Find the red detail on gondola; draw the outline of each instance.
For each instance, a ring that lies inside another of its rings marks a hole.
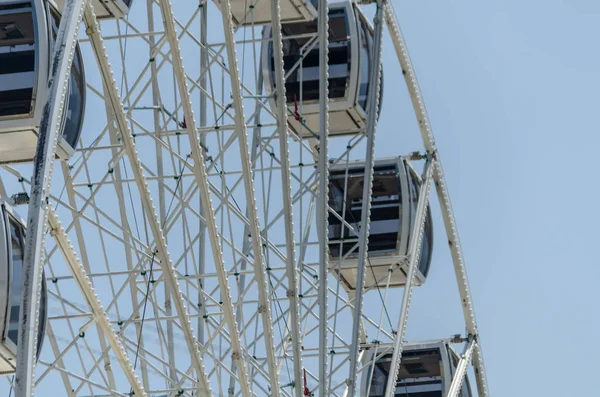
[[[309,397],[313,395],[311,393],[307,386],[306,370],[304,368],[304,396]]]
[[[300,115],[298,111],[298,105],[297,101],[296,94],[294,94],[294,111],[295,119],[298,121],[300,121]]]

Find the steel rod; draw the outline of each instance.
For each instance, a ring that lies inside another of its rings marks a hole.
[[[45,241],[47,221],[47,202],[51,184],[57,142],[59,137],[72,63],[77,42],[77,37],[85,2],[81,0],[66,0],[53,51],[49,72],[48,91],[42,113],[35,156],[29,206],[27,220],[28,230],[25,239],[25,249],[22,274],[21,307],[20,305],[15,384],[15,397],[29,397],[33,395],[41,284],[45,253]],[[35,11],[43,13],[47,6],[45,1],[36,0],[32,3]],[[38,47],[45,44],[38,43]]]
[[[374,171],[376,129],[377,125],[378,107],[380,93],[381,53],[383,29],[383,0],[377,4],[374,22],[374,32],[373,57],[369,60],[370,64],[369,86],[372,90],[369,94],[367,106],[367,132],[366,155],[364,175],[364,182],[362,200],[360,232],[358,247],[357,277],[356,282],[351,339],[351,349],[349,357],[350,364],[348,380],[350,397],[356,396],[360,384],[357,380],[357,371],[359,364],[359,350],[364,287],[367,262],[371,207],[373,175]]]
[[[329,389],[327,360],[329,352],[327,348],[328,330],[328,282],[329,268],[328,225],[328,192],[329,174],[328,143],[329,121],[328,67],[329,25],[328,0],[318,0],[318,7],[319,69],[319,109],[320,113],[319,124],[319,138],[318,171],[319,178],[317,212],[317,233],[319,240],[319,281],[318,285],[319,303],[319,330],[318,334],[319,356],[318,378],[319,382],[318,390],[321,397],[329,397]]]

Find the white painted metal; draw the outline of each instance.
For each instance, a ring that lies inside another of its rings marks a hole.
[[[386,20],[397,55],[400,62],[423,140],[427,151],[437,159],[437,163],[434,175],[437,191],[440,202],[445,225],[456,274],[466,325],[469,335],[475,338],[479,344],[479,334],[477,328],[473,306],[460,244],[458,237],[456,224],[450,203],[449,194],[446,186],[438,153],[424,103],[416,77],[393,7],[389,1],[385,9],[386,15]],[[475,368],[478,391],[481,396],[488,396],[488,391],[485,370],[480,346],[478,343],[474,353],[473,362]]]
[[[233,0],[231,3],[232,19],[235,24],[243,26],[265,25],[269,25],[274,22],[275,14],[271,8],[270,1],[262,0]],[[281,22],[286,23],[302,22],[312,20],[317,16],[316,4],[309,0],[282,0],[280,4]],[[223,0],[213,0],[220,9],[224,10]]]
[[[48,223],[51,230],[51,234],[59,246],[86,300],[92,311],[95,320],[106,336],[112,349],[116,355],[123,371],[136,395],[143,396],[147,395],[145,391],[133,369],[124,347],[113,328],[105,311],[95,292],[95,290],[87,275],[86,271],[79,261],[75,252],[62,226],[53,209],[49,207],[48,212]]]
[[[294,393],[299,396],[303,394],[302,385],[303,376],[302,351],[302,341],[300,333],[300,309],[298,300],[299,288],[297,270],[295,260],[295,242],[291,188],[290,168],[287,121],[285,98],[285,78],[281,24],[282,7],[280,5],[280,0],[271,0],[271,14],[273,18],[272,30],[273,44],[273,55],[277,93],[277,126],[279,137],[279,145],[281,157],[281,172],[286,252],[286,273],[288,280],[288,287],[286,294],[290,301],[290,314],[289,318],[294,370]]]
[[[32,73],[33,89],[33,101],[32,112],[26,117],[0,116],[0,163],[10,164],[33,161],[39,136],[42,132],[41,125],[43,115],[44,99],[49,93],[49,80],[52,60],[50,23],[51,24],[50,8],[55,7],[53,1],[41,0],[31,0],[31,7],[22,9],[23,12],[31,12],[36,9],[32,15],[35,56],[35,69]],[[74,150],[63,137],[61,132],[58,137],[56,148],[56,156],[62,160],[66,160],[73,154]],[[10,74],[2,79],[2,85],[3,89],[9,88],[9,84],[17,84],[20,76],[16,74]],[[63,113],[67,112],[68,94],[66,95]],[[61,118],[64,124],[65,114],[61,114]],[[23,87],[19,86],[12,89]]]
[[[43,246],[51,309],[46,346],[39,362],[36,395],[105,396],[111,395],[208,396],[214,395],[245,396],[364,396],[357,386],[368,370],[372,352],[396,347],[394,360],[400,359],[412,288],[425,280],[416,270],[431,181],[436,182],[459,283],[467,327],[465,358],[455,358],[459,374],[468,369],[471,353],[480,397],[487,394],[477,332],[462,258],[441,167],[406,48],[388,4],[378,10],[385,13],[425,141],[426,155],[408,155],[418,169],[422,158],[426,158],[416,223],[406,215],[399,247],[395,260],[409,276],[399,281],[394,273],[384,272],[375,288],[366,273],[364,291],[346,284],[329,252],[328,216],[337,216],[328,205],[329,172],[362,163],[374,162],[378,148],[365,136],[368,112],[361,115],[361,127],[347,125],[332,115],[338,103],[331,101],[310,104],[299,102],[300,113],[313,111],[316,137],[290,124],[285,102],[281,23],[292,22],[288,0],[253,3],[254,26],[262,22],[273,37],[276,92],[262,93],[264,35],[237,17],[251,2],[176,2],[147,0],[134,2],[135,12],[124,18],[96,21],[91,8],[86,12],[88,39],[80,40],[89,77],[86,122],[81,147],[65,162],[46,196],[63,224],[59,239],[51,239]],[[0,193],[3,197],[31,188],[30,165],[1,168]],[[327,0],[323,0],[318,32],[302,52],[319,45],[321,64],[327,65]],[[363,273],[369,263],[386,269],[389,261],[360,247]],[[345,4],[354,19],[376,12],[374,5]],[[319,96],[327,98],[327,68],[320,68]],[[81,255],[80,263],[62,247],[70,241]],[[411,169],[399,158],[405,191]],[[342,275],[360,262],[355,258],[342,263]],[[409,279],[403,305],[398,308],[399,289]],[[355,61],[360,55],[357,41],[352,50]],[[403,208],[414,212],[407,196]],[[380,82],[372,70],[372,88]],[[298,13],[303,21],[315,17]],[[352,88],[358,90],[358,76]],[[408,147],[397,155],[407,155]]]
[[[408,272],[409,246],[409,239],[411,235],[410,225],[416,214],[409,202],[415,198],[411,196],[411,174],[415,172],[407,158],[403,157],[383,158],[374,160],[374,167],[380,167],[388,165],[396,165],[398,172],[401,193],[402,220],[396,248],[393,252],[369,252],[368,265],[370,269],[365,276],[365,288],[374,289],[378,286],[385,287],[387,282],[388,288],[401,287],[405,285]],[[329,254],[332,265],[331,270],[339,279],[345,289],[349,292],[356,289],[358,272],[357,267],[358,260],[357,249],[351,254],[342,256]],[[346,172],[350,170],[365,169],[367,163],[363,161],[341,162],[330,167],[331,171]],[[425,282],[426,276],[418,268],[414,281],[414,286],[420,286]],[[390,280],[386,281],[390,268],[392,269]],[[347,227],[352,225],[343,224]]]
[[[330,136],[340,136],[358,134],[365,131],[367,125],[367,112],[358,104],[361,70],[364,66],[360,55],[361,37],[360,29],[364,25],[373,34],[373,28],[358,6],[349,1],[330,3],[330,9],[344,9],[348,20],[348,25],[351,57],[348,84],[345,98],[333,99],[329,101]],[[286,105],[289,126],[296,134],[300,134],[307,138],[319,136],[320,120],[320,101],[307,101],[298,99],[302,106],[301,116],[304,120],[304,124],[295,118],[293,106]],[[267,93],[270,94],[270,105],[275,112],[278,106],[273,95],[275,86],[271,72],[269,46],[265,44],[271,38],[272,30],[268,25],[263,32],[263,44],[261,52],[263,59],[263,76]]]
[[[76,209],[77,207],[73,185],[69,179],[65,177],[66,181],[66,186],[65,186],[69,200],[69,204]],[[87,253],[87,246],[81,245],[79,255],[81,259],[81,264],[84,270],[89,273],[90,271],[89,259]],[[83,241],[83,232],[80,221],[76,220],[74,223],[75,230],[79,241]],[[106,341],[104,336],[105,330],[100,330],[99,340],[102,350],[105,350],[107,346]],[[115,389],[116,385],[112,371],[107,369],[107,374],[111,388]],[[54,229],[57,227],[57,224],[52,225],[52,216],[56,217],[53,211],[50,208],[49,213],[49,226]],[[68,175],[68,167],[64,162],[60,165],[63,171],[63,175]],[[75,262],[71,263],[73,259],[64,254],[67,262],[71,268],[75,266]],[[105,366],[109,369],[111,364],[110,357],[106,356],[105,359]],[[64,238],[68,241],[68,237],[66,235]],[[62,250],[66,249],[61,246]],[[85,293],[82,289],[82,293],[85,294]],[[65,246],[64,241],[61,240]],[[58,217],[54,220],[57,221]]]
[[[91,0],[97,19],[109,19],[122,18],[126,17],[132,4],[135,0]],[[61,11],[64,6],[65,0],[55,0]]]
[[[318,24],[319,46],[319,74],[320,78],[319,85],[319,132],[318,177],[317,220],[316,225],[319,242],[318,283],[319,328],[318,333],[318,353],[319,359],[318,372],[319,396],[328,396],[330,392],[330,386],[327,380],[331,369],[327,366],[328,350],[328,300],[329,296],[328,285],[328,272],[329,268],[328,253],[328,201],[329,162],[328,155],[329,112],[330,108],[328,97],[328,64],[329,42],[328,37],[329,27],[328,0],[319,0]]]
[[[48,85],[49,89],[40,120],[39,137],[34,161],[35,165],[27,220],[28,230],[25,242],[25,252],[22,275],[21,308],[19,316],[19,324],[15,391],[16,397],[27,397],[33,395],[33,385],[36,359],[37,329],[41,283],[44,261],[45,232],[47,221],[47,202],[52,176],[53,162],[64,115],[63,111],[74,53],[77,44],[76,39],[83,12],[84,4],[83,0],[67,0],[64,16],[61,20],[56,41],[62,45],[54,47]],[[43,2],[39,1],[36,6],[43,10]]]
[[[370,76],[369,80],[375,82],[375,95],[370,95],[367,104],[367,139],[361,215],[361,227],[359,239],[358,256],[354,302],[352,333],[350,341],[351,345],[349,359],[349,370],[348,381],[350,397],[356,396],[359,391],[359,383],[357,379],[357,369],[359,365],[359,354],[360,334],[362,326],[363,298],[367,265],[367,258],[373,186],[373,178],[375,158],[375,149],[379,96],[381,92],[380,80],[381,68],[381,55],[383,24],[383,8],[378,4],[375,19],[374,52],[371,60]]]
[[[465,384],[464,380],[466,375],[466,371],[472,357],[473,349],[475,348],[475,344],[472,339],[465,347],[464,351],[461,356],[458,365],[456,365],[456,371],[453,377],[451,385],[449,386],[448,397],[460,397],[458,396],[470,397],[470,390],[464,390],[463,385]]]
[[[388,377],[388,383],[386,389],[386,397],[393,397],[396,389],[395,385],[398,374],[406,330],[412,295],[412,289],[417,271],[417,265],[421,252],[423,233],[428,204],[429,193],[431,185],[434,165],[430,159],[425,166],[425,177],[422,186],[421,186],[417,208],[417,213],[411,234],[418,237],[411,240],[411,244],[409,258],[409,267],[407,277],[407,283],[404,288],[399,320],[394,341],[392,362],[389,373],[394,375]]]
[[[85,20],[87,27],[87,32],[93,45],[112,108],[112,112],[121,133],[124,148],[131,163],[131,167],[136,179],[144,210],[149,221],[151,230],[157,245],[154,254],[160,259],[161,265],[174,300],[176,310],[185,338],[194,368],[199,379],[198,386],[198,392],[204,396],[211,396],[212,393],[204,367],[203,362],[194,337],[189,318],[189,314],[184,303],[168,251],[165,239],[154,208],[147,184],[136,149],[135,144],[123,112],[123,106],[119,98],[114,80],[112,81],[112,70],[107,60],[106,53],[93,10],[88,3],[85,13]]]
[[[218,264],[219,282],[222,292],[223,305],[231,338],[233,360],[237,362],[238,375],[241,385],[241,390],[244,397],[250,396],[252,388],[248,377],[245,354],[243,352],[235,318],[233,302],[229,292],[229,287],[225,272],[225,266],[222,258],[221,247],[217,236],[218,232],[214,220],[214,216],[210,198],[204,158],[195,129],[195,121],[188,89],[185,78],[180,49],[175,29],[175,24],[169,0],[161,0],[161,6],[163,21],[169,42],[179,91],[186,120],[189,124],[186,129],[190,143],[192,158],[194,162],[194,171],[197,183],[201,186],[202,200],[204,207],[215,263]]]
[[[241,81],[239,75],[233,28],[231,6],[230,0],[222,0],[222,15],[229,65],[229,73],[233,98],[235,132],[237,136],[242,168],[247,206],[246,207],[250,225],[250,234],[254,259],[253,265],[255,273],[255,279],[257,284],[259,305],[258,312],[262,319],[268,371],[271,387],[270,391],[272,396],[279,397],[280,393],[280,386],[276,361],[272,322],[270,291],[267,282],[267,271],[263,256],[263,251],[254,188],[254,177],[249,152],[250,148],[248,143],[241,89]],[[242,386],[242,394],[248,393],[244,388],[245,383],[240,375]],[[244,367],[238,364],[238,371]]]

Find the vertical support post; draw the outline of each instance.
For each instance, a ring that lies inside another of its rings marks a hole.
[[[82,264],[86,272],[90,273],[90,264],[85,243],[84,234],[79,217],[74,217],[73,222],[78,242],[79,242],[79,253]],[[72,179],[69,174],[69,165],[64,161],[62,164],[63,176],[65,183],[65,188],[68,198],[70,206],[77,211],[78,206],[75,196],[75,191]],[[116,385],[109,355],[104,355],[104,367],[106,371],[109,385],[113,390],[116,389]],[[102,351],[106,350],[107,346],[104,333],[101,329],[98,329],[98,335]],[[51,215],[49,218],[49,226],[51,227]]]
[[[45,260],[44,248],[48,213],[47,207],[55,155],[56,145],[58,140],[73,57],[76,46],[77,36],[85,2],[81,0],[66,0],[65,6],[54,48],[50,70],[48,89],[40,123],[39,134],[35,157],[29,207],[27,220],[28,232],[25,241],[25,254],[22,273],[22,286],[17,349],[17,364],[15,382],[15,397],[29,397],[33,395],[38,323],[42,272]],[[45,1],[33,1],[37,12],[42,12],[46,5]]]
[[[473,362],[478,391],[479,395],[483,397],[488,396],[487,381],[474,310],[459,238],[446,184],[439,156],[425,106],[416,77],[401,30],[391,3],[387,3],[385,10],[386,14],[386,20],[397,56],[402,68],[403,74],[426,150],[436,161],[436,169],[434,173],[434,180],[441,208],[452,257],[462,305],[466,328],[469,335],[475,337],[476,347],[473,353]]]
[[[328,193],[329,171],[328,146],[329,116],[328,111],[329,107],[328,88],[328,48],[329,42],[328,37],[329,25],[328,0],[318,0],[319,70],[319,108],[320,112],[319,139],[318,170],[319,176],[317,214],[317,232],[319,240],[319,284],[318,288],[319,310],[319,332],[318,336],[319,378],[319,395],[323,397],[329,396],[329,388],[327,363],[328,351],[327,347],[328,325],[328,254]]]
[[[259,102],[257,101],[255,105],[254,116],[254,121],[253,136],[251,146],[251,163],[255,165],[258,154],[258,150],[261,138],[260,133],[260,127],[261,111]],[[243,232],[244,240],[242,247],[242,252],[245,256],[248,254],[251,244],[250,238],[248,237],[250,233],[250,226],[245,223]],[[242,257],[240,265],[240,270],[241,274],[239,280],[239,290],[244,292],[246,284],[246,275],[245,271],[247,267],[247,261]],[[263,86],[262,63],[262,58],[260,56],[257,77],[256,93],[258,96],[262,95]],[[238,330],[241,332],[243,325],[244,327],[243,318],[242,305],[237,305],[236,316],[239,320],[238,325]],[[228,391],[228,396],[235,396],[235,379],[231,376]],[[237,368],[235,360],[231,365],[231,372],[235,373]],[[246,208],[245,216],[248,217],[248,211]]]
[[[279,377],[277,371],[277,360],[273,333],[271,303],[269,285],[269,276],[263,256],[262,245],[262,239],[260,229],[254,189],[254,177],[249,152],[249,147],[243,107],[242,93],[235,47],[236,43],[234,38],[231,5],[230,0],[222,0],[222,14],[229,70],[233,106],[235,110],[234,118],[235,130],[239,144],[240,157],[245,190],[254,262],[253,263],[255,278],[257,284],[259,305],[258,311],[262,320],[264,345],[266,350],[267,364],[271,389],[270,394],[274,397],[279,397],[280,393]]]
[[[165,282],[169,284],[169,288],[172,293],[175,309],[191,360],[192,365],[198,377],[198,396],[213,396],[207,373],[204,368],[203,359],[193,332],[189,314],[179,286],[163,232],[157,216],[140,160],[137,153],[137,148],[126,118],[113,76],[97,21],[92,6],[88,4],[85,13],[85,20],[87,28],[87,33],[99,67],[104,85],[107,89],[107,95],[106,99],[110,104],[118,128],[121,134],[124,151],[130,161],[130,164],[140,196],[144,212],[157,247],[155,251],[156,256],[159,260]]]
[[[99,332],[102,337],[106,336],[120,366],[130,385],[136,396],[145,397],[147,395],[136,374],[131,364],[126,350],[117,334],[114,330],[111,324],[108,316],[99,299],[83,265],[78,260],[75,252],[67,235],[53,209],[49,207],[48,222],[51,229],[51,233],[64,257],[82,294],[91,310],[94,319],[98,327]],[[114,385],[110,387],[114,389]]]
[[[280,0],[271,0],[273,52],[275,68],[276,90],[277,90],[276,105],[277,127],[279,135],[281,170],[285,236],[286,248],[286,272],[288,280],[287,296],[290,304],[289,322],[290,326],[294,371],[294,376],[293,380],[295,395],[299,396],[303,395],[303,370],[300,328],[300,313],[297,270],[295,263],[295,240],[293,218],[293,212],[288,141],[287,112],[285,86],[283,48],[283,39],[281,29],[281,15]]]
[[[204,206],[207,228],[210,238],[213,257],[221,291],[221,297],[224,317],[228,327],[232,352],[232,360],[237,362],[238,376],[241,387],[242,396],[249,397],[252,393],[252,385],[249,378],[246,365],[246,355],[243,349],[240,332],[238,331],[235,317],[233,299],[230,292],[227,270],[226,269],[214,212],[210,197],[210,185],[206,169],[204,155],[199,144],[195,119],[186,80],[178,37],[175,26],[175,21],[170,0],[160,0],[161,13],[166,37],[169,43],[173,67],[181,100],[182,107],[186,120],[186,130],[190,144],[194,175],[197,182]],[[225,28],[225,36],[233,36],[233,30]],[[236,116],[243,111],[239,105],[236,109]],[[233,65],[229,73],[233,73],[234,69]]]
[[[152,87],[153,109],[154,130],[158,140],[162,139],[159,115],[160,109],[162,109],[158,84],[157,80],[158,76],[156,62],[152,61],[150,66],[152,79],[151,85]],[[173,382],[177,382],[177,373],[175,363],[175,355],[173,325],[172,321],[166,321],[167,335],[167,345],[169,373],[169,377]],[[161,183],[158,184],[159,210],[159,221],[163,227],[166,219],[165,186]],[[161,180],[164,176],[163,155],[163,149],[161,144],[155,140],[155,145],[157,161],[157,175]],[[167,283],[164,283],[165,312],[168,317],[172,316],[171,292]],[[147,12],[148,28],[150,32],[154,31],[154,14],[153,9],[154,1],[147,0]],[[156,42],[155,35],[149,35],[149,59],[154,57],[153,53]],[[169,386],[174,388],[174,383]]]
[[[365,168],[361,214],[361,225],[358,248],[359,249],[357,275],[357,281],[354,302],[350,355],[350,368],[348,380],[349,390],[349,397],[355,397],[361,382],[357,382],[357,369],[359,365],[359,349],[361,325],[361,319],[363,300],[365,276],[368,248],[370,221],[374,159],[376,130],[380,90],[381,52],[383,28],[383,1],[378,1],[374,21],[374,42],[370,68],[369,87],[374,88],[374,92],[369,93],[367,108],[367,138]]]
[[[46,330],[48,339],[52,348],[54,355],[58,358],[56,363],[59,368],[64,369],[65,367],[64,362],[61,356],[61,351],[56,341],[56,338],[52,326],[51,322],[48,322]],[[65,392],[68,397],[74,397],[75,395],[69,376],[63,371],[59,371],[65,388]]]
[[[433,172],[435,165],[433,160],[430,157],[425,165],[424,173],[425,177],[420,189],[414,226],[411,231],[411,237],[409,245],[409,267],[403,294],[400,314],[393,347],[392,361],[389,369],[385,397],[394,397],[396,388],[396,382],[399,372],[405,335],[412,295],[412,290],[422,247],[423,236]]]
[[[207,45],[208,45],[207,32],[207,24],[208,17],[206,0],[200,0],[200,4],[201,8],[200,13],[200,71],[201,75],[200,84],[200,102],[199,125],[202,128],[207,125],[207,96],[206,94],[208,73],[207,68],[209,67]],[[203,275],[205,271],[206,250],[205,246],[206,242],[206,226],[205,222],[201,220],[199,226],[199,251],[198,266],[199,275]],[[204,345],[205,332],[204,325],[205,320],[202,317],[198,317],[198,340],[201,345]],[[200,276],[199,281],[198,304],[203,304],[204,300],[202,294],[204,279]],[[205,213],[201,195],[200,194],[199,201],[200,216],[204,219]],[[204,134],[200,133],[200,142],[201,146],[206,147],[206,140]],[[200,311],[202,312],[206,311],[204,307]]]
[[[119,214],[122,227],[122,237],[126,244],[125,251],[125,261],[128,271],[133,271],[134,267],[131,246],[133,245],[131,235],[131,227],[127,215],[127,210],[124,205],[119,205]],[[117,130],[115,127],[116,122],[110,103],[106,100],[105,105],[108,124],[109,140],[112,147],[111,152],[112,158],[117,158],[120,150],[116,147],[120,144]],[[142,325],[137,320],[134,324],[137,336],[139,336],[138,343],[140,347],[140,362],[142,377],[144,388],[149,389],[149,380],[147,367],[144,349],[144,337],[142,331]],[[120,165],[117,161],[114,165],[114,186],[116,195],[119,203],[125,203],[125,196],[123,186],[123,179]],[[139,301],[138,297],[136,280],[133,278],[129,278],[129,285],[132,307],[135,308],[133,314],[134,318],[140,318]],[[103,87],[106,98],[108,96],[108,88],[105,84]]]
[[[458,364],[448,392],[448,397],[458,397],[464,382],[464,380],[466,373],[467,367],[471,359],[474,349],[476,345],[473,338],[467,343],[461,357],[461,358]]]

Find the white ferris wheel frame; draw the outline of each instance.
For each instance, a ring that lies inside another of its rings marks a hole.
[[[147,395],[131,363],[121,337],[113,328],[88,276],[54,210],[47,205],[58,132],[53,126],[60,125],[62,103],[58,98],[64,97],[79,26],[83,20],[103,78],[108,110],[121,134],[121,142],[131,167],[156,248],[152,255],[159,258],[166,284],[173,295],[174,315],[180,322],[194,371],[198,374],[198,395],[213,396],[208,373],[191,326],[191,319],[181,292],[166,240],[147,185],[147,180],[108,59],[102,36],[93,9],[82,0],[66,0],[57,40],[63,45],[64,53],[55,53],[45,112],[40,124],[40,137],[34,176],[31,181],[24,279],[39,280],[44,262],[45,228],[49,225],[51,233],[70,268],[99,328],[103,331],[124,375],[137,396]],[[376,49],[380,43],[384,19],[387,24],[406,82],[426,150],[426,164],[414,232],[421,236],[431,182],[436,187],[462,303],[467,334],[465,338],[466,345],[448,395],[457,397],[468,365],[473,362],[479,396],[488,396],[484,365],[472,301],[456,225],[440,160],[414,71],[391,3],[382,0],[378,3],[380,23],[376,27]],[[192,148],[193,174],[202,196],[202,210],[222,293],[223,315],[228,326],[232,357],[242,396],[252,396],[248,360],[243,351],[236,318],[235,306],[228,292],[227,270],[223,262],[214,211],[211,205],[211,188],[207,175],[202,143],[198,141],[191,99],[188,91],[173,11],[169,0],[159,0],[176,79],[187,126],[186,131]],[[259,314],[265,326],[265,339],[272,340],[268,333],[272,321],[271,304],[265,277],[267,270],[260,254],[263,241],[254,202],[252,161],[242,109],[243,97],[238,69],[230,0],[221,2],[233,106],[236,110],[235,132],[239,141],[244,183],[248,205],[249,232],[255,255],[254,277],[258,285],[260,310]],[[32,395],[34,384],[34,367],[35,325],[40,283],[24,281],[23,297],[15,389],[17,397]],[[319,296],[325,304],[318,305],[321,318],[327,318],[327,194],[329,160],[327,156],[328,101],[321,101],[321,140],[317,170],[319,177],[317,219],[320,232],[320,269]],[[292,320],[298,316],[297,275],[294,260],[295,245],[289,170],[289,159],[282,157],[282,175],[289,294]],[[412,239],[413,248],[409,263],[408,284],[405,288],[394,345],[394,374],[397,372],[403,346],[415,271],[422,239]],[[295,392],[302,392],[302,353],[297,318],[292,321],[291,340],[293,345]],[[328,379],[327,323],[319,331],[319,379]],[[274,49],[281,56],[281,35],[278,0],[272,2]],[[283,102],[283,62],[281,57],[275,56],[278,99]],[[267,374],[278,373],[277,352],[267,347]],[[361,360],[357,355],[367,344],[357,332],[351,347],[357,363]],[[347,394],[354,395],[357,384],[357,365],[351,365]],[[327,0],[320,1],[320,32],[327,31]],[[320,97],[327,97],[327,68],[321,67]],[[319,34],[322,64],[327,62],[327,34]],[[276,117],[279,128],[287,125],[284,103],[280,103]],[[367,124],[367,138],[374,137],[376,112],[369,112],[373,115]],[[275,397],[281,394],[278,376],[271,376],[271,391]],[[284,154],[287,150],[287,137],[280,133],[280,149]],[[329,382],[320,382],[319,390],[322,395],[329,394]],[[395,378],[389,378],[387,397],[393,396]],[[373,163],[374,144],[367,153],[367,163]],[[358,267],[364,271],[366,252],[362,252]],[[353,299],[360,301],[363,290],[358,288]],[[378,86],[378,73],[372,73],[371,82]],[[361,323],[360,314],[354,317],[355,327]],[[377,95],[373,97],[371,106],[376,106]],[[355,311],[361,311],[361,304],[355,304]],[[362,231],[361,241],[369,237]]]

